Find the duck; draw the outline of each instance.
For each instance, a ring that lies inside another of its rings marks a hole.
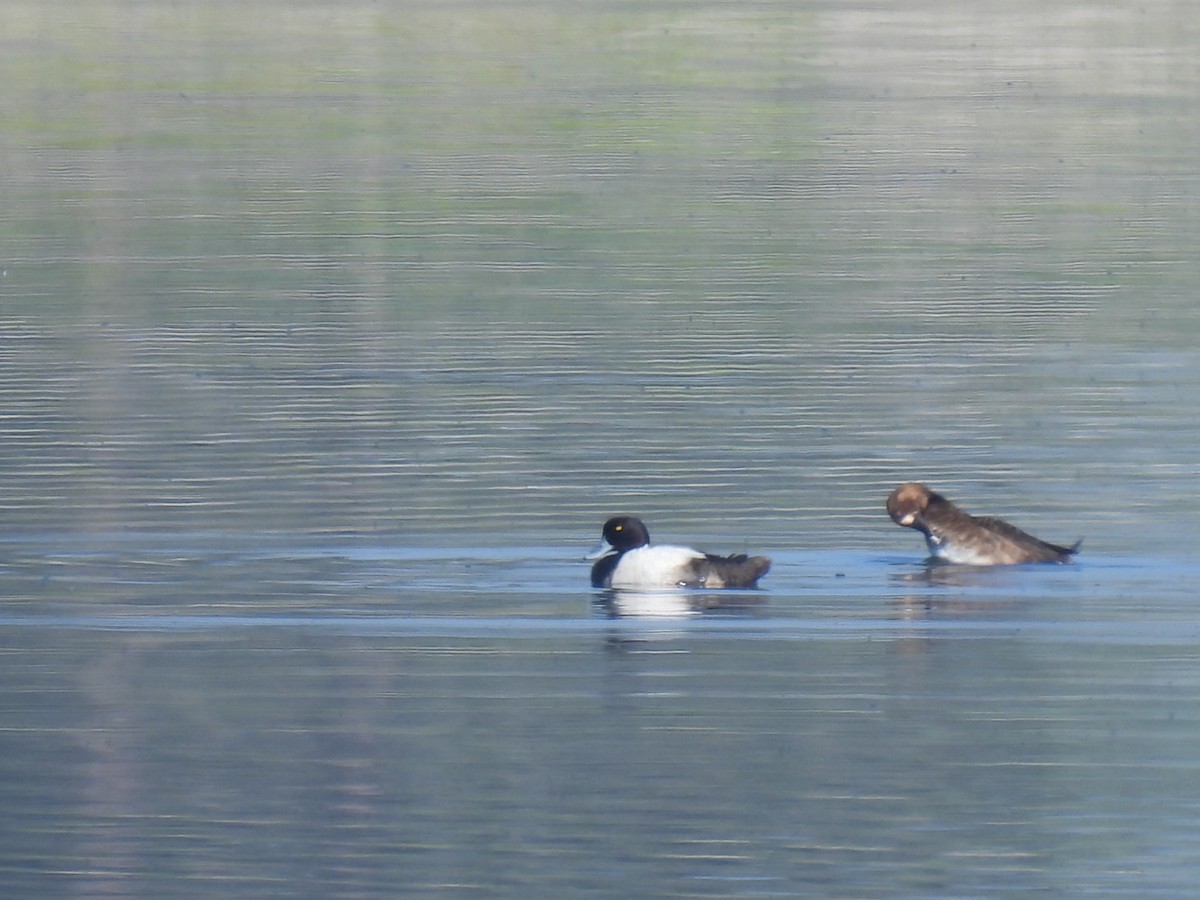
[[[899,525],[912,528],[922,533],[933,558],[950,563],[981,566],[1069,562],[1082,546],[1082,540],[1069,547],[1046,542],[998,518],[972,516],[922,483],[911,482],[899,486],[887,497],[886,508],[891,518]]]
[[[604,523],[600,543],[583,558],[595,561],[591,570],[591,582],[594,589],[641,590],[671,588],[755,588],[759,579],[768,572],[771,562],[767,557],[745,555],[717,556],[683,546],[651,545],[648,531],[642,520],[634,516],[623,515],[610,518]]]

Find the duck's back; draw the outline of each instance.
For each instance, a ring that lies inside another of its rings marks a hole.
[[[1000,519],[993,517],[976,517],[961,513],[961,521],[954,522],[954,527],[943,527],[929,542],[931,550],[935,556],[948,562],[972,565],[1005,565],[1042,562],[1067,562],[1078,549],[1078,544],[1073,547],[1064,547],[1044,541]]]

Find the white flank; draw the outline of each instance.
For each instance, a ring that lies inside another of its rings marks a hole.
[[[991,563],[991,559],[970,549],[934,538],[926,540],[933,556],[950,563],[964,565],[987,565]]]
[[[698,551],[686,547],[666,545],[654,545],[630,550],[624,553],[612,576],[611,588],[631,590],[678,587],[684,573],[684,567],[692,560],[705,557]]]

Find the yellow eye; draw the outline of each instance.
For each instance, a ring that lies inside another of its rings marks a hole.
[[[623,525],[618,525],[614,527],[614,531],[618,532],[623,531]]]

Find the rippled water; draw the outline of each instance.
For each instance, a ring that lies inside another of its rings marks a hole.
[[[1200,395],[1196,25],[1182,5],[918,3],[206,4],[13,4],[0,45],[4,256],[0,264],[0,772],[0,878],[14,896],[766,896],[1189,895],[1200,871],[1192,790],[1200,763],[1194,502]],[[760,592],[603,597],[589,590],[584,553],[616,512],[641,514],[658,540],[774,558]],[[1085,541],[1075,565],[986,571],[925,568],[920,536],[893,526],[881,507],[892,486],[914,478],[1056,542]]]

